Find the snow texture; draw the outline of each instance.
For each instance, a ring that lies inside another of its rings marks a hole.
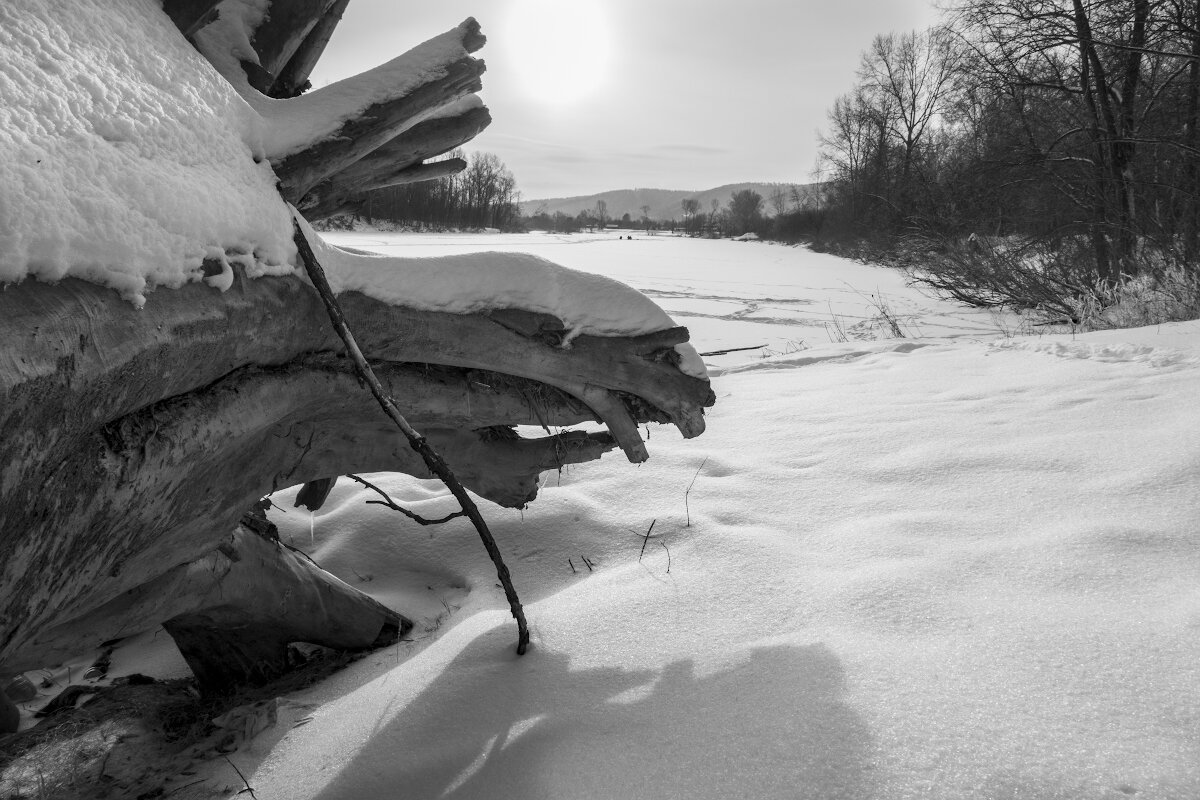
[[[265,154],[269,159],[277,160],[335,135],[346,121],[358,116],[369,106],[407,95],[415,88],[447,74],[449,65],[469,55],[461,42],[464,23],[371,70],[288,100],[268,98],[248,85],[241,61],[258,62],[258,58],[244,32],[254,29],[265,12],[266,0],[227,0],[221,7],[221,18],[201,30],[196,37],[199,48],[260,115],[260,135]],[[439,109],[413,119],[410,124],[449,113]]]
[[[15,0],[0,7],[0,159],[0,284],[32,277],[49,282],[72,276],[113,288],[140,307],[151,289],[201,280],[221,292],[233,286],[235,265],[251,277],[293,273],[296,260],[290,212],[279,196],[265,153],[276,159],[293,147],[328,134],[368,105],[404,93],[465,54],[455,30],[437,37],[375,70],[290,101],[269,100],[243,86],[256,109],[191,49],[154,0],[137,0],[117,6],[92,0],[67,5],[46,0]],[[539,257],[508,254],[409,260],[353,256],[325,246],[307,229],[336,290],[356,290],[390,303],[457,314],[516,306],[562,318],[573,335],[636,335],[675,326],[652,301],[614,280],[559,267]],[[220,19],[200,36],[212,53],[224,54],[226,74],[241,73],[237,61],[253,54],[244,34],[265,12],[262,0],[223,3]],[[689,345],[680,345],[681,370],[704,378],[704,365]],[[481,102],[475,94],[435,111],[431,115],[460,113]],[[220,272],[205,276],[203,261],[220,264]]]
[[[685,442],[670,429],[654,429],[654,457],[635,473],[611,460],[578,466],[550,479],[530,509],[486,511],[527,607],[535,642],[528,656],[514,656],[515,630],[491,566],[469,525],[457,521],[430,533],[373,504],[357,485],[340,484],[313,523],[295,512],[274,515],[284,537],[352,584],[417,617],[413,641],[378,653],[297,699],[321,704],[311,722],[238,757],[263,800],[391,796],[400,785],[410,798],[880,798],[1193,798],[1200,795],[1200,498],[1200,442],[1194,400],[1200,387],[1200,322],[1076,336],[938,338],[814,343],[805,350],[713,368],[717,402],[703,438]],[[735,274],[752,287],[783,266],[794,282],[829,287],[854,264],[789,248],[709,242],[705,266],[676,282],[675,291]],[[436,483],[376,474],[397,501],[428,517],[447,513],[454,503]],[[562,261],[606,260],[627,246],[601,239],[557,248]],[[684,240],[659,240],[642,251],[664,261],[703,253]],[[897,307],[941,306],[901,288],[886,298]],[[890,273],[862,267],[860,291],[872,292]],[[387,249],[423,250],[418,236],[385,239]],[[807,335],[803,323],[787,323],[793,341]],[[658,521],[639,559],[650,520]]]
[[[563,322],[568,333],[563,346],[580,334],[599,336],[640,335],[674,327],[677,323],[649,298],[628,286],[604,275],[566,268],[533,254],[489,251],[422,258],[356,254],[327,244],[298,217],[335,294],[355,290],[390,304],[425,310],[464,314],[497,309],[516,308],[553,315]],[[680,370],[702,380],[708,376],[703,362],[690,343],[675,346],[680,356]]]
[[[51,282],[70,276],[110,286],[139,305],[154,286],[176,287],[202,278],[201,261],[210,254],[235,254],[253,275],[290,273],[294,250],[287,208],[278,195],[268,163],[255,163],[252,151],[256,115],[183,39],[154,0],[134,0],[115,4],[98,0],[8,0],[0,5],[0,151],[0,283],[19,281],[28,275]]]
[[[797,348],[765,358],[739,353],[708,358],[717,400],[703,438],[685,441],[669,427],[653,428],[653,458],[635,471],[611,458],[547,475],[538,500],[525,510],[484,509],[525,602],[535,645],[525,657],[514,656],[515,630],[492,566],[468,522],[424,529],[369,501],[375,496],[344,480],[314,518],[291,506],[291,490],[274,495],[282,537],[346,581],[417,620],[411,640],[375,653],[287,702],[312,720],[264,733],[230,757],[263,800],[360,797],[560,799],[625,797],[790,800],[992,800],[996,798],[1190,800],[1200,795],[1200,445],[1194,398],[1200,390],[1200,322],[1079,335],[1004,336],[1014,323],[922,297],[890,272],[794,248],[661,237],[630,242],[599,236],[544,239],[539,252],[574,266],[640,274],[691,328],[700,350],[752,343],[764,329]],[[359,235],[340,239],[421,256],[496,247],[505,237]],[[117,649],[113,674],[179,675],[185,668],[160,633]],[[438,483],[379,473],[370,477],[400,503],[429,518],[453,511],[453,500]],[[906,325],[939,335],[904,339],[866,339],[872,295],[903,315]],[[245,786],[227,761],[219,759],[188,778],[233,797]],[[864,339],[830,342],[820,315],[837,314]]]

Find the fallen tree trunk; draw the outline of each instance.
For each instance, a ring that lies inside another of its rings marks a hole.
[[[289,640],[358,648],[376,643],[402,629],[402,617],[239,526],[244,512],[270,491],[353,472],[394,471],[430,478],[429,468],[376,410],[341,351],[315,290],[297,274],[249,279],[241,264],[255,260],[255,241],[222,258],[208,239],[200,243],[213,282],[156,290],[140,310],[99,285],[68,277],[53,285],[29,279],[5,286],[0,295],[0,675],[60,661],[80,651],[164,622],[205,686],[265,678],[285,665]],[[542,472],[597,458],[619,446],[634,463],[648,457],[636,426],[648,421],[675,423],[686,437],[700,434],[713,394],[701,370],[681,371],[679,348],[689,338],[657,309],[634,328],[593,328],[546,313],[562,299],[523,279],[534,273],[568,294],[591,284],[535,263],[503,264],[523,289],[493,288],[505,298],[428,296],[409,284],[369,297],[375,276],[402,274],[407,265],[364,258],[341,273],[350,282],[337,298],[371,368],[467,489],[495,503],[520,508],[535,497]],[[292,100],[277,99],[300,91],[346,5],[345,0],[300,0],[296,3],[170,0],[146,22],[144,44],[175,23],[260,115],[231,124],[231,136],[250,136],[220,153],[250,152],[271,162],[285,196],[318,216],[360,203],[363,190],[442,174],[460,163],[425,161],[482,131],[491,118],[475,97],[484,63],[468,56],[485,42],[473,19],[369,73]],[[459,276],[455,291],[471,296],[473,281],[498,272],[480,261]],[[551,434],[552,427],[602,421],[609,431]],[[523,439],[515,426],[541,427],[547,435]],[[231,90],[227,107],[247,111]]]
[[[55,286],[26,281],[0,295],[0,438],[6,445],[0,472],[0,558],[4,570],[0,586],[0,673],[38,660],[38,632],[76,619],[178,565],[202,558],[235,527],[242,511],[270,491],[332,475],[389,470],[430,477],[423,464],[388,427],[341,357],[314,290],[298,278],[240,279],[224,294],[198,283],[159,293],[140,311],[100,287],[69,279]],[[654,353],[685,336],[677,333],[625,339],[578,336],[567,350],[513,330],[512,317],[414,311],[347,292],[341,302],[382,378],[469,488],[494,502],[519,507],[534,497],[541,471],[598,457],[614,443],[607,435],[577,433],[539,439],[494,438],[486,432],[497,425],[563,426],[618,412],[589,406],[592,391],[635,394],[646,401],[641,411],[623,404],[623,415],[648,421],[655,402],[667,407],[654,414],[692,432],[711,396],[707,383],[686,376]]]
[[[325,305],[332,326],[341,340],[359,378],[367,386],[385,414],[397,427],[429,471],[435,475],[457,500],[461,514],[471,521],[497,570],[497,575],[518,626],[517,655],[523,655],[528,648],[530,636],[527,621],[508,568],[486,522],[461,482],[437,450],[431,446],[427,439],[415,430],[399,410],[390,393],[386,391],[360,349],[322,267],[317,259],[298,220],[294,223],[295,239],[301,260],[310,279]]]

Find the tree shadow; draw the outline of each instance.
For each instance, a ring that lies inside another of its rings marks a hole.
[[[839,660],[824,646],[771,646],[749,650],[747,660],[714,673],[699,675],[691,659],[673,662],[660,671],[607,668],[571,670],[566,655],[537,648],[521,659],[499,655],[511,650],[508,630],[487,633],[465,650],[420,696],[378,731],[318,796],[322,800],[361,797],[446,798],[450,800],[473,798],[684,798],[860,798],[872,795],[869,774],[871,739],[866,723],[843,701],[844,673]]]

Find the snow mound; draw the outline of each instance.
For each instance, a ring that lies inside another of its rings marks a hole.
[[[373,655],[298,699],[321,703],[309,724],[290,730],[247,778],[264,800],[389,797],[399,785],[413,798],[676,798],[680,800],[1096,798],[1200,798],[1197,722],[1200,714],[1200,558],[1195,533],[1200,514],[1200,441],[1194,419],[1200,369],[1156,370],[1136,359],[1048,358],[1037,350],[961,339],[915,350],[837,345],[814,347],[806,355],[839,354],[813,369],[755,369],[717,377],[718,402],[700,451],[674,434],[655,435],[655,458],[641,468],[635,489],[622,465],[601,461],[566,470],[527,511],[496,510],[490,523],[525,599],[535,644],[525,657],[514,656],[515,631],[492,567],[469,526],[457,521],[433,533],[387,512],[356,486],[339,486],[313,526],[301,515],[273,513],[282,537],[368,592],[396,569],[411,569],[408,594],[389,582],[378,596],[403,599],[418,623],[411,641]],[[454,501],[428,484],[381,475],[381,486],[428,515],[448,513]],[[1088,345],[1154,345],[1153,328],[1080,337]],[[1190,348],[1177,336],[1171,346],[1200,355],[1200,327],[1192,327]],[[652,518],[658,522],[644,552],[642,535]]]
[[[202,278],[201,261],[215,251],[239,253],[252,275],[289,273],[294,252],[287,208],[278,195],[270,165],[255,162],[250,143],[255,139],[256,115],[179,34],[155,0],[133,0],[116,4],[99,0],[10,0],[0,5],[0,161],[0,283],[20,281],[28,275],[50,282],[73,276],[113,288],[140,306],[154,286],[176,287]]]
[[[608,276],[566,268],[540,257],[524,253],[486,252],[427,258],[400,258],[349,252],[325,243],[302,219],[298,218],[335,293],[357,291],[387,303],[431,311],[465,314],[505,308],[516,308],[553,315],[562,321],[568,332],[565,347],[577,335],[611,336],[647,334],[676,326],[672,318],[647,296]],[[708,376],[703,362],[691,344],[676,345],[682,372],[704,380]]]
[[[1137,362],[1161,369],[1177,368],[1199,362],[1195,354],[1173,348],[1123,342],[1106,342],[1046,340],[1023,340],[1002,340],[992,345],[999,350],[1011,350],[1018,349],[1065,358],[1084,359],[1113,363]]]

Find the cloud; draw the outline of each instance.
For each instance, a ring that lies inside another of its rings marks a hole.
[[[663,144],[649,148],[656,153],[664,153],[669,155],[690,156],[719,156],[732,155],[735,151],[730,148],[688,144]]]

